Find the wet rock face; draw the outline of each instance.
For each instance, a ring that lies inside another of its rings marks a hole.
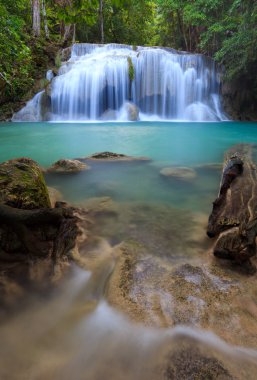
[[[62,61],[68,61],[71,57],[71,52],[72,48],[70,47],[68,47],[64,49],[61,52],[61,57]]]
[[[237,380],[233,377],[232,377],[226,368],[224,368],[223,364],[215,358],[207,356],[201,353],[200,350],[191,347],[183,350],[179,350],[171,354],[169,358],[169,362],[165,370],[164,375],[165,380],[208,380]]]
[[[207,270],[188,264],[181,265],[176,268],[167,260],[160,259],[148,254],[142,245],[130,242],[121,248],[121,257],[112,278],[110,288],[114,292],[110,297],[110,302],[116,306],[123,309],[134,319],[138,321],[143,320],[150,325],[163,327],[181,325],[181,324],[201,327],[216,328],[217,322],[221,314],[228,329],[233,324],[228,306],[230,298],[238,294],[238,289],[234,283],[214,275]],[[214,306],[214,299],[216,308]]]
[[[2,203],[16,208],[25,209],[35,209],[47,207],[51,207],[46,184],[39,166],[36,162],[28,158],[20,158],[18,159],[10,160],[0,164],[0,203]]]
[[[254,147],[246,144],[233,146],[227,153],[227,158],[224,163],[218,198],[213,203],[213,208],[208,221],[207,235],[211,238],[217,237],[213,252],[216,257],[223,259],[231,260],[240,265],[243,270],[249,274],[255,274],[256,268],[250,259],[256,255],[256,239],[257,233],[256,208],[257,195],[256,184],[257,178],[256,171],[257,167],[253,159]]]
[[[51,166],[48,170],[48,172],[65,173],[73,173],[80,172],[86,170],[88,170],[90,167],[86,164],[78,160],[60,159]]]

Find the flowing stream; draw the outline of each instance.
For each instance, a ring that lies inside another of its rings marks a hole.
[[[46,174],[47,185],[58,190],[57,198],[86,208],[88,217],[82,224],[83,234],[79,250],[67,267],[64,278],[52,284],[41,273],[45,261],[31,269],[31,282],[29,286],[14,282],[8,287],[10,312],[2,309],[0,315],[0,378],[4,380],[96,380],[100,379],[137,380],[181,380],[198,379],[255,380],[257,371],[257,275],[248,277],[232,266],[216,261],[211,254],[212,241],[206,238],[206,224],[211,205],[218,191],[224,152],[234,144],[245,143],[256,144],[257,123],[181,123],[142,122],[132,123],[35,123],[2,124],[0,128],[0,161],[25,156],[35,159],[45,168],[58,159],[85,157],[96,152],[109,150],[137,157],[142,156],[148,157],[149,161],[113,162],[88,162],[90,170],[75,174]],[[188,168],[189,177],[167,178],[160,173],[163,168]]]

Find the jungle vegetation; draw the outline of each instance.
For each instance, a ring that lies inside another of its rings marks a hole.
[[[224,66],[226,75],[229,80],[243,79],[249,82],[253,99],[257,99],[257,81],[256,77],[257,57],[257,2],[252,0],[90,0],[0,0],[0,91],[4,92],[4,99],[18,99],[28,92],[34,81],[47,64],[52,55],[59,49],[67,46],[74,42],[107,43],[112,42],[134,45],[157,45],[170,47],[180,50],[207,54]]]

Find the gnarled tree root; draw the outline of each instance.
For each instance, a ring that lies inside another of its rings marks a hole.
[[[33,257],[52,257],[54,261],[66,254],[75,246],[76,238],[79,232],[77,225],[77,219],[73,214],[73,209],[64,206],[52,209],[47,208],[32,210],[17,209],[4,204],[0,204],[0,228],[10,231],[9,236],[13,233],[22,247],[21,251],[28,256]],[[0,259],[7,260],[9,251],[3,248],[4,241],[1,242],[2,249],[6,254],[0,254]],[[19,257],[22,253],[17,253]]]

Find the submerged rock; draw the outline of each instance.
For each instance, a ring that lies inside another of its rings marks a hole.
[[[36,209],[40,208],[51,207],[50,201],[45,181],[40,168],[36,162],[29,158],[20,158],[18,159],[10,160],[0,164],[0,203],[8,205],[12,207],[24,209]]]
[[[167,177],[171,177],[188,180],[188,179],[192,179],[196,177],[196,173],[193,169],[186,167],[167,167],[162,169],[161,168],[160,174],[163,176]]]
[[[51,166],[48,170],[48,172],[67,173],[73,173],[89,170],[90,168],[87,164],[82,162],[78,160],[60,159]]]
[[[205,164],[202,164],[195,166],[195,169],[199,170],[214,171],[221,171],[222,169],[222,164],[218,163],[209,163]]]

